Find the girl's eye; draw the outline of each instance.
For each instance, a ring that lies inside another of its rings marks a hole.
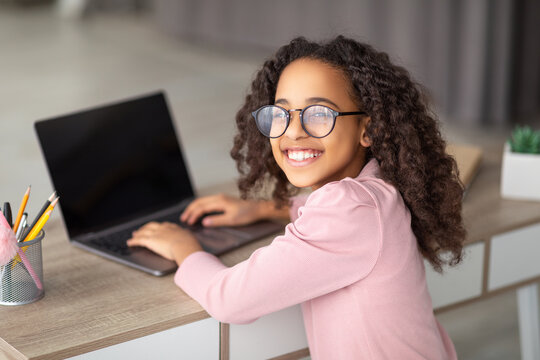
[[[283,112],[277,112],[279,113],[275,113],[274,116],[275,119],[282,119],[286,118],[286,114]]]
[[[281,119],[286,118],[286,114],[287,115],[282,109],[275,107],[274,107],[271,112],[271,115],[273,119]]]

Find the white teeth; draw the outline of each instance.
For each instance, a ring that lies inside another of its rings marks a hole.
[[[291,159],[297,161],[302,161],[307,159],[316,157],[320,156],[320,153],[316,153],[300,151],[288,151],[287,154],[289,159]]]

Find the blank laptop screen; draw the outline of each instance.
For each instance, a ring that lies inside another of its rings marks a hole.
[[[163,93],[148,96],[60,117],[36,122],[35,127],[54,187],[60,197],[60,203],[67,229],[71,238],[90,232],[96,232],[178,204],[194,195],[180,147]]]

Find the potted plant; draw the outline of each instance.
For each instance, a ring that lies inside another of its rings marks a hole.
[[[505,198],[517,199],[540,200],[540,131],[535,131],[529,127],[525,126],[524,127],[516,126],[512,133],[510,138],[505,145],[503,155],[501,181],[501,195]]]

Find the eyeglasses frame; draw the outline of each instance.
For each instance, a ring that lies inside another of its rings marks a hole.
[[[285,134],[290,124],[291,112],[300,111],[299,117],[303,130],[310,136],[316,138],[323,138],[329,135],[334,129],[337,117],[341,116],[358,115],[369,115],[365,112],[360,111],[350,112],[339,112],[327,106],[318,104],[314,104],[306,106],[302,109],[290,109],[288,110],[278,105],[265,105],[259,108],[251,113],[255,121],[257,127],[262,135],[271,138],[278,138]],[[326,108],[330,111],[333,116],[333,122],[332,127],[326,135],[322,136],[315,136],[310,133],[306,128],[304,124],[303,117],[304,112],[308,109],[315,106],[321,106]],[[264,134],[259,125],[256,119],[258,113],[262,110],[268,107],[276,107],[282,109],[287,115],[286,120],[287,122],[285,128],[281,134],[277,136],[269,136]]]

